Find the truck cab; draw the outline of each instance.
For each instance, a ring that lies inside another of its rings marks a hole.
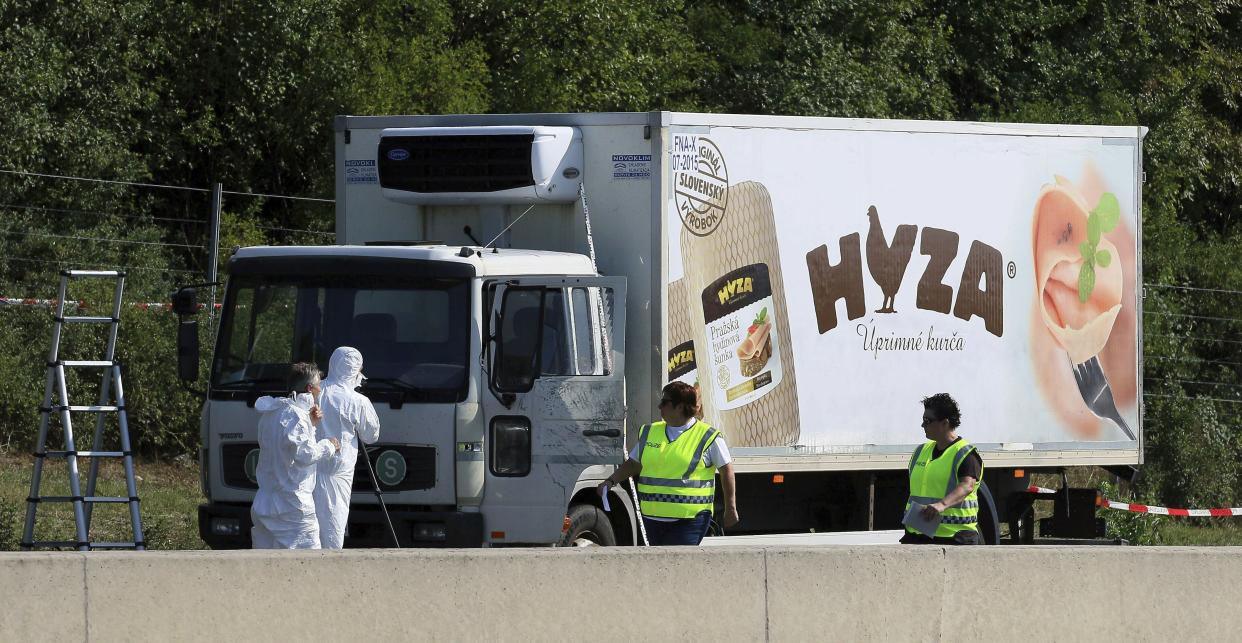
[[[633,525],[619,513],[615,524],[595,506],[594,485],[624,459],[624,335],[625,280],[596,276],[587,257],[568,253],[423,245],[361,245],[309,247],[256,247],[239,250],[228,263],[228,281],[201,422],[203,489],[209,501],[200,507],[200,532],[207,543],[215,548],[249,547],[249,506],[256,489],[258,396],[286,394],[284,381],[292,362],[313,362],[323,370],[336,347],[352,346],[363,352],[365,380],[359,390],[373,401],[381,424],[380,440],[366,448],[401,546],[487,546],[633,542]],[[389,546],[393,544],[365,464],[357,464],[346,546]]]

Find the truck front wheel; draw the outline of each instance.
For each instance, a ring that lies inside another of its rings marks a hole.
[[[567,515],[570,523],[569,528],[562,537],[559,546],[573,547],[582,546],[616,546],[616,539],[612,526],[606,515],[600,508],[587,504],[572,505]]]

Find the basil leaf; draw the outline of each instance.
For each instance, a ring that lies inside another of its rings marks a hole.
[[[1078,286],[1080,303],[1086,303],[1094,289],[1096,278],[1094,267],[1092,263],[1084,263],[1081,268],[1079,276],[1079,282]]]
[[[1094,246],[1098,245],[1101,237],[1101,222],[1100,217],[1096,212],[1092,212],[1088,217],[1088,240],[1091,245]]]
[[[1112,193],[1107,192],[1102,194],[1098,203],[1093,213],[1098,216],[1100,228],[1102,232],[1108,232],[1115,228],[1119,222],[1120,212],[1119,204],[1116,196]]]
[[[1102,268],[1107,268],[1111,263],[1111,256],[1107,250],[1099,250],[1095,256],[1095,263]]]

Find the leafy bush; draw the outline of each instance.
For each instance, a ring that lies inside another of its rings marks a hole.
[[[1120,538],[1133,545],[1155,545],[1162,544],[1161,530],[1167,517],[1150,514],[1144,514],[1121,511],[1105,511],[1104,516],[1107,526],[1107,537],[1112,538]],[[1105,498],[1121,502],[1133,502],[1145,504],[1141,499],[1125,500],[1118,485],[1108,482],[1100,484],[1100,490]],[[1159,504],[1152,499],[1152,504]]]

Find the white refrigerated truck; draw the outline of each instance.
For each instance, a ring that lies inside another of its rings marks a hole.
[[[336,246],[243,248],[232,257],[202,423],[202,537],[214,547],[246,546],[256,452],[254,398],[277,393],[291,361],[326,362],[335,347],[352,344],[365,354],[365,392],[375,403],[384,429],[371,457],[402,545],[474,546],[641,543],[631,496],[619,489],[604,512],[594,486],[619,463],[642,424],[654,420],[660,386],[675,379],[700,387],[706,419],[723,430],[735,457],[741,534],[802,533],[899,528],[911,452],[923,442],[921,398],[949,391],[962,407],[961,434],[979,446],[986,464],[982,531],[993,542],[1006,522],[1015,541],[1034,535],[1029,474],[1090,465],[1121,471],[1141,464],[1141,148],[1145,128],[653,113],[337,117]],[[347,544],[384,546],[391,541],[360,464]],[[1066,491],[1042,533],[1086,537],[1099,530],[1088,492]]]

